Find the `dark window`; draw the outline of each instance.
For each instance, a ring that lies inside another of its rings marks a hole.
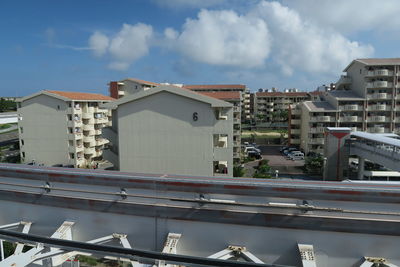
[[[25,152],[22,152],[22,155],[25,159]]]
[[[24,145],[24,141],[25,140],[21,139],[21,144]]]
[[[57,109],[60,110],[60,105],[57,105]]]

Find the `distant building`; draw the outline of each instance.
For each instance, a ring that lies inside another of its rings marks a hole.
[[[358,59],[354,60],[344,69],[345,75],[342,75],[335,85],[330,85],[328,90],[322,94],[324,100],[320,103],[312,102],[304,102],[297,108],[293,107],[291,110],[297,112],[296,110],[301,109],[301,139],[300,146],[306,151],[321,152],[324,145],[323,135],[325,127],[349,127],[353,131],[363,131],[373,133],[400,133],[400,58],[373,58],[371,59]],[[293,119],[290,128],[297,132],[298,128],[298,124],[294,124]],[[298,142],[295,137],[291,142],[294,144]],[[299,122],[296,118],[294,122]],[[291,136],[296,136],[293,132]]]
[[[241,121],[243,122],[250,121],[252,118],[250,110],[250,92],[248,88],[244,85],[240,84],[212,84],[208,85],[184,85],[182,86],[190,90],[198,92],[240,92],[241,96]]]
[[[98,163],[102,160],[102,153],[104,146],[109,141],[101,137],[101,131],[104,126],[110,125],[110,118],[111,114],[109,110],[99,107],[99,105],[114,100],[113,98],[99,94],[56,91],[51,91],[46,90],[24,97],[19,100],[17,111],[20,119],[18,123],[19,129],[19,133],[21,157],[22,162],[27,163],[33,162],[50,166],[58,164],[67,165],[72,165],[75,167],[84,167]]]
[[[289,109],[289,105],[302,102],[310,99],[310,95],[306,92],[282,92],[272,91],[270,92],[259,92],[255,93],[254,102],[254,116],[257,121],[265,121],[269,122],[273,121],[274,113],[282,111],[286,111]]]
[[[110,149],[105,151],[105,157],[114,164],[117,170],[147,173],[218,176],[232,175],[233,165],[233,104],[174,86],[161,85],[150,90],[144,90],[124,97],[112,103],[103,106],[113,109],[112,126],[104,129],[104,135],[110,142]]]

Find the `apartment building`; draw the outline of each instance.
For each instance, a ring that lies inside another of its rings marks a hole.
[[[231,103],[233,106],[233,159],[236,164],[240,163],[241,141],[241,113],[242,93],[235,91],[231,92],[197,92],[200,94],[204,95],[221,100]]]
[[[364,131],[372,133],[400,133],[400,58],[394,58],[382,59],[358,59],[354,60],[344,69],[345,75],[342,75],[336,84],[334,90],[329,91],[324,94],[324,99],[320,105],[320,108],[313,108],[316,102],[301,104],[299,108],[302,110],[301,117],[301,133],[306,132],[308,128],[312,132],[323,131],[323,127],[350,127],[354,131]],[[306,145],[317,141],[311,140],[315,137],[321,142],[320,135],[307,135],[305,134],[301,136],[300,146],[306,151],[320,152],[323,147],[323,143],[319,143],[314,146]],[[311,114],[319,117],[323,120],[316,124],[310,121]],[[298,130],[298,125],[291,123],[290,129]],[[291,142],[298,142],[296,138],[292,138]]]
[[[269,122],[273,121],[273,117],[277,112],[286,111],[288,110],[291,104],[299,103],[310,99],[310,95],[306,92],[276,92],[259,92],[255,93],[254,108],[255,119],[259,121],[265,121]]]
[[[110,125],[111,114],[110,110],[98,107],[101,104],[115,100],[113,98],[99,94],[43,90],[34,94],[24,97],[18,101],[18,109],[19,123],[18,121],[21,158],[22,163],[29,163],[33,162],[47,166],[60,165],[72,165],[75,167],[86,167],[94,165],[102,160],[102,154],[104,146],[109,141],[101,137],[102,127]]]
[[[110,96],[116,99],[123,97],[123,96],[150,89],[160,85],[160,84],[152,82],[142,80],[134,78],[129,78],[119,81],[111,81],[109,84],[109,90]]]
[[[252,118],[250,110],[250,92],[248,88],[244,85],[238,84],[216,84],[212,85],[183,85],[185,88],[196,92],[240,92],[242,101],[241,106],[241,121],[243,122],[250,121]]]
[[[113,109],[112,126],[105,128],[103,134],[110,141],[109,150],[105,150],[104,154],[105,158],[112,162],[117,170],[144,173],[220,176],[232,176],[233,164],[233,149],[232,145],[233,133],[233,104],[174,86],[161,85],[150,90],[144,90],[121,98],[114,102],[102,106]]]

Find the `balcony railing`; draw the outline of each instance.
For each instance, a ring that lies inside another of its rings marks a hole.
[[[341,117],[340,120],[343,122],[358,122],[358,116],[343,116],[345,117]]]
[[[394,85],[390,82],[386,81],[373,81],[375,82],[371,82],[367,83],[367,88],[390,88]]]
[[[372,117],[368,118],[368,122],[386,122],[386,116],[370,116]]]
[[[318,116],[314,117],[311,117],[311,121],[314,122],[327,122],[334,121],[332,117],[330,116]]]
[[[84,154],[90,154],[88,155],[93,154],[95,153],[95,148],[93,147],[85,147],[84,150]]]
[[[297,119],[293,119],[290,121],[292,125],[297,125],[301,124],[301,120]]]
[[[379,69],[372,71],[368,71],[367,76],[371,77],[376,76],[391,76],[393,75],[393,71],[386,69]]]
[[[353,111],[362,110],[362,106],[361,106],[354,104],[346,104],[348,105],[344,105],[340,107],[340,110],[351,111]]]
[[[368,94],[367,97],[369,99],[387,99],[388,94],[386,93],[375,93],[373,94]]]
[[[291,129],[290,132],[292,134],[300,134],[301,132],[301,130],[299,129]]]

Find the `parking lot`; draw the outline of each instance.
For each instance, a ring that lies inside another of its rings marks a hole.
[[[290,160],[283,156],[279,150],[283,146],[277,145],[267,145],[257,147],[261,150],[262,158],[269,160],[269,165],[273,171],[278,170],[279,172],[279,176],[286,174],[287,175],[302,175],[303,173],[302,166],[304,166],[304,160],[295,160],[297,161]],[[246,176],[252,176],[254,172],[254,166],[258,166],[258,160],[250,162],[246,163],[245,162]]]

